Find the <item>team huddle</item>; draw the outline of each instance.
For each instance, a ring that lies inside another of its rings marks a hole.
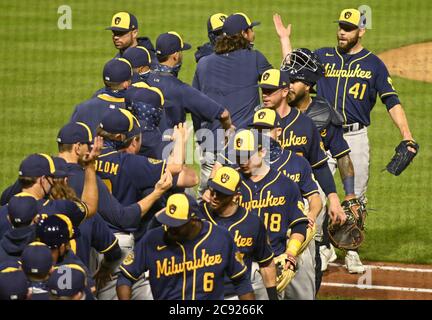
[[[411,135],[406,117],[387,69],[381,60],[360,44],[365,32],[365,16],[356,9],[344,9],[338,18],[337,47],[316,49],[293,49],[290,41],[291,25],[284,27],[280,15],[273,16],[276,33],[280,39],[283,63],[275,69],[262,53],[254,48],[256,23],[243,13],[213,14],[207,21],[208,41],[195,51],[196,69],[192,86],[178,79],[184,51],[192,48],[175,30],[160,34],[153,45],[148,37],[138,37],[138,20],[128,12],[116,12],[109,27],[118,54],[103,66],[103,87],[72,109],[70,121],[60,129],[56,138],[59,154],[52,156],[42,153],[28,155],[19,165],[18,179],[1,194],[0,221],[0,299],[65,300],[204,300],[259,300],[316,299],[323,273],[336,258],[335,247],[342,249],[348,273],[362,273],[366,270],[359,257],[367,205],[366,193],[369,176],[369,145],[367,133],[371,111],[378,95],[401,133],[402,141],[387,170],[398,176],[412,160],[419,148]],[[200,153],[200,174],[185,163],[192,130]],[[333,176],[337,168],[340,174],[345,196],[341,204]],[[187,113],[194,126],[187,125]]]

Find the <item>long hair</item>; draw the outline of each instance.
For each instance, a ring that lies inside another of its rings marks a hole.
[[[236,34],[231,36],[227,35],[223,35],[218,37],[215,44],[214,50],[216,54],[222,54],[242,49],[247,49],[250,45],[249,41],[245,38],[243,36],[240,32]]]
[[[80,200],[76,194],[75,190],[67,184],[67,182],[63,179],[55,179],[50,192],[50,198],[54,200],[61,199],[75,201],[80,201]]]

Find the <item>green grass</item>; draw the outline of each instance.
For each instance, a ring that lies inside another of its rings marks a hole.
[[[10,2],[0,1],[0,31],[3,47],[0,53],[0,88],[2,115],[0,121],[0,139],[2,147],[0,158],[1,175],[0,187],[4,188],[16,178],[20,161],[31,152],[56,153],[55,137],[59,128],[67,122],[75,105],[86,99],[102,85],[101,76],[103,64],[115,54],[109,31],[103,29],[109,25],[113,13],[124,10],[132,11],[139,20],[140,34],[149,36],[154,41],[159,33],[175,29],[195,48],[206,41],[206,21],[209,15],[216,12],[245,12],[254,20],[262,21],[256,29],[256,48],[262,51],[276,67],[281,60],[278,40],[273,30],[272,15],[275,11],[281,14],[285,21],[293,24],[292,42],[297,47],[315,48],[335,45],[336,20],[341,9],[362,4],[344,0],[306,2],[298,0],[258,1],[223,0],[218,2],[201,0],[166,2],[144,1],[130,1],[123,3],[111,0],[73,1],[41,1],[21,0]],[[390,159],[400,137],[380,101],[373,112],[370,134],[372,149],[371,176],[368,195],[371,209],[367,222],[367,239],[361,252],[364,258],[372,260],[431,263],[429,216],[432,212],[428,199],[431,179],[430,116],[432,84],[395,78],[394,82],[407,113],[414,136],[421,145],[420,154],[413,164],[398,178],[380,171]],[[408,44],[432,40],[432,32],[429,22],[432,2],[424,0],[371,0],[367,2],[373,11],[373,29],[367,31],[363,44],[375,53]],[[57,8],[64,4],[71,5],[73,12],[73,30],[57,30]],[[181,78],[190,83],[195,67],[192,50],[186,52]]]

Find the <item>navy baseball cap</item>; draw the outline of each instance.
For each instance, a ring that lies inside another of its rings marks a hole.
[[[110,26],[105,29],[107,30],[118,31],[122,31],[124,32],[133,30],[138,29],[138,22],[135,16],[134,15],[127,12],[118,12],[112,17],[112,21]]]
[[[135,91],[131,97],[131,101],[136,102],[143,102],[144,104],[148,104],[154,106],[162,107],[164,104],[164,96],[161,90],[155,87],[149,87],[147,88],[139,88]]]
[[[258,25],[261,23],[257,21],[255,22],[251,22],[251,21],[247,15],[243,13],[234,13],[226,18],[222,28],[223,33],[231,36],[241,32]]]
[[[136,68],[144,66],[150,66],[151,62],[151,57],[149,52],[145,47],[141,46],[136,46],[138,47],[131,47],[129,48],[123,53],[122,58],[123,58],[129,61],[132,67],[132,68]]]
[[[19,176],[28,177],[35,177],[50,176],[56,178],[60,178],[64,177],[66,173],[56,169],[54,161],[52,157],[45,154],[40,153],[38,154],[33,154],[24,159],[21,163],[19,169]]]
[[[103,72],[103,79],[106,81],[114,82],[118,83],[126,81],[131,79],[133,74],[132,67],[129,61],[123,58],[116,58],[107,62],[104,67]]]
[[[0,271],[0,300],[24,300],[27,298],[28,290],[28,283],[27,278],[23,271],[19,269],[13,268],[7,268]]]
[[[166,207],[160,211],[156,214],[156,218],[160,223],[165,225],[169,227],[179,227],[189,222],[192,217],[195,216],[198,209],[198,206],[195,199],[188,195],[184,194],[177,193],[170,196],[167,201]]]
[[[227,17],[228,17],[226,14],[222,13],[216,13],[209,17],[209,18],[207,22],[207,27],[208,33],[212,33],[217,32],[221,30]]]
[[[277,69],[270,69],[265,71],[262,75],[260,80],[259,87],[266,89],[279,89],[287,87],[290,85],[290,80],[289,73],[284,71],[281,71]]]
[[[80,292],[84,291],[87,285],[87,276],[85,271],[80,265],[76,264],[63,264],[55,267],[47,283],[47,286],[51,294],[56,297],[71,297]],[[64,282],[67,282],[67,286],[58,284],[64,284]]]
[[[30,225],[30,224],[38,213],[38,204],[36,199],[30,194],[22,192],[12,197],[9,202],[7,206],[8,210],[8,213],[11,223],[15,224],[19,224]]]
[[[164,56],[169,55],[179,51],[187,50],[191,48],[190,44],[184,42],[180,35],[174,31],[169,32],[165,33],[159,35],[156,41],[156,54]]]
[[[281,126],[281,118],[279,114],[273,109],[267,108],[263,108],[256,111],[253,118],[253,122],[248,126],[250,127],[269,128],[267,129],[280,128]]]
[[[109,133],[116,134],[125,134],[128,139],[141,133],[140,125],[138,120],[132,113],[124,109],[120,108],[118,109],[110,109],[102,119],[100,126],[102,129]]]
[[[21,256],[22,270],[28,275],[43,275],[48,274],[51,269],[53,264],[51,252],[50,248],[45,244],[41,242],[32,242],[25,248]]]
[[[63,144],[87,143],[91,143],[93,139],[92,133],[90,127],[86,124],[82,122],[70,122],[61,128],[57,136],[57,142]]]

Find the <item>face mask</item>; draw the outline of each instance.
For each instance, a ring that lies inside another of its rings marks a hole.
[[[152,105],[139,102],[133,102],[131,107],[133,111],[132,113],[137,116],[137,117],[140,122],[141,128],[145,130],[152,130],[156,129],[159,125],[162,115],[162,108],[156,107]]]
[[[283,150],[278,141],[274,140],[275,139],[270,138],[270,161],[272,162],[278,159],[281,155],[283,151]]]
[[[157,71],[163,72],[170,73],[174,76],[177,77],[182,65],[182,63],[180,63],[172,67],[171,67],[164,65],[159,64],[156,68]]]

